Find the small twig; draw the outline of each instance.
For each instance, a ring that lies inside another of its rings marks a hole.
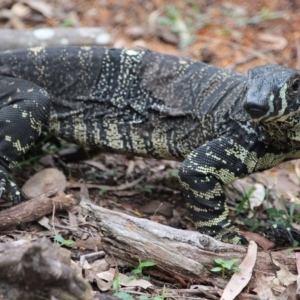
[[[209,36],[201,36],[200,39],[202,39],[206,41],[210,44],[214,43],[219,45],[220,44],[227,45],[233,48],[241,50],[250,54],[255,57],[258,57],[270,63],[275,63],[274,60],[269,57],[260,51],[258,51],[248,47],[240,45],[240,44],[230,41],[222,39],[216,38]],[[193,46],[198,48],[199,46],[198,44],[197,46]]]
[[[0,230],[6,230],[21,224],[25,224],[39,219],[44,216],[53,212],[53,207],[56,210],[66,210],[70,208],[77,203],[71,195],[65,195],[64,193],[60,193],[52,198],[50,198],[51,193],[49,192],[42,195],[31,199],[20,204],[7,209],[0,212]]]
[[[96,189],[102,189],[108,191],[119,191],[128,189],[133,187],[142,181],[145,177],[146,176],[141,176],[141,177],[134,181],[123,184],[117,186],[99,185],[95,184],[91,184],[87,183],[86,186],[89,189],[93,188]],[[68,183],[67,188],[81,188],[82,183]]]
[[[251,48],[241,45],[237,43],[226,40],[216,38],[212,37],[204,36],[202,36],[200,37],[208,41],[217,43],[218,44],[225,44],[234,48],[236,48],[248,53],[249,53],[265,60],[271,63],[274,63],[274,60],[265,55],[260,51],[255,50]]]
[[[271,251],[268,251],[269,256],[272,263],[272,264],[274,271],[275,276],[277,279],[277,274],[278,268],[276,264],[274,263],[272,253]],[[277,267],[277,271],[276,269]]]
[[[72,226],[68,227],[70,226],[63,226],[52,221],[50,224],[53,228],[52,228],[54,231],[56,236],[56,233],[55,228],[65,230],[74,231],[74,232],[78,230],[79,226],[75,226],[71,227]]]
[[[103,251],[97,251],[99,252],[94,252],[89,254],[83,255],[80,256],[80,266],[83,267],[84,261],[89,258],[100,258],[104,257],[106,253]]]
[[[233,62],[226,66],[227,69],[233,69],[240,65],[241,65],[250,61],[256,58],[258,56],[251,54],[250,54],[246,56],[237,61]],[[266,53],[272,50],[273,49],[267,48],[265,48],[261,50],[261,53]]]

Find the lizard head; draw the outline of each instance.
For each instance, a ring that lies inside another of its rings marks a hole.
[[[260,123],[265,122],[283,122],[292,115],[300,112],[300,71],[288,68],[278,65],[271,64],[269,65],[260,66],[249,70],[248,75],[248,90],[246,99],[244,103],[244,109],[251,117],[255,121]]]

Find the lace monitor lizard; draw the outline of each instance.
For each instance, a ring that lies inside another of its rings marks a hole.
[[[13,168],[21,157],[35,142],[41,134],[42,130],[46,130],[62,138],[91,149],[184,161],[178,175],[183,193],[196,225],[201,232],[232,243],[240,243],[244,237],[233,228],[229,220],[223,187],[248,174],[272,167],[284,161],[300,157],[300,71],[277,65],[265,65],[250,70],[247,76],[184,58],[142,50],[111,49],[96,47],[37,47],[24,50],[0,52],[0,194],[5,193],[15,204],[20,202],[22,197],[17,187],[9,178],[9,170]]]

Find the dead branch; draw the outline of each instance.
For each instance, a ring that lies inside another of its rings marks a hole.
[[[5,244],[0,244],[0,282],[1,286],[0,299],[48,299],[53,298],[62,300],[66,299],[70,300],[74,299],[92,299],[92,293],[90,285],[84,281],[81,275],[77,274],[75,270],[70,267],[70,252],[58,246],[54,247],[48,239],[44,238],[39,241],[32,243],[22,240]]]
[[[65,195],[64,193],[60,193],[51,199],[50,194],[44,194],[40,196],[31,199],[31,200],[23,202],[20,204],[7,209],[0,212],[0,230],[5,230],[9,229],[18,225],[25,224],[29,222],[37,220],[46,215],[52,213],[53,209],[58,210],[65,210],[72,207],[75,203],[74,198],[70,195]]]
[[[95,184],[91,184],[87,183],[85,184],[88,189],[93,189],[91,188],[98,189],[103,189],[107,191],[119,191],[126,190],[133,187],[145,179],[145,176],[140,176],[139,178],[131,182],[126,182],[125,184],[121,184],[117,186],[101,185]],[[73,189],[82,187],[82,183],[69,183],[68,182],[67,187]]]
[[[148,271],[153,275],[158,275],[169,280],[175,278],[187,281],[200,283],[209,282],[222,288],[225,282],[208,271],[214,266],[214,258],[223,258],[224,260],[236,258],[243,259],[246,254],[246,248],[241,246],[232,245],[223,243],[205,235],[195,232],[176,229],[147,220],[134,217],[117,212],[108,210],[89,203],[83,202],[81,205],[83,212],[89,216],[92,223],[98,227],[103,236],[102,242],[105,250],[119,265],[136,267],[138,259],[145,260],[150,260],[157,263],[156,269],[152,268]],[[283,251],[279,252],[275,252],[259,251],[254,271],[261,272],[267,274],[274,274],[276,267],[273,263],[274,259],[287,266],[291,272],[296,273],[295,258],[295,254]]]
[[[92,45],[104,46],[112,43],[111,35],[104,29],[99,27],[83,27],[79,28],[40,28],[32,30],[22,30],[0,29],[0,51],[11,49],[23,48],[41,46],[50,46],[81,45],[87,46]]]

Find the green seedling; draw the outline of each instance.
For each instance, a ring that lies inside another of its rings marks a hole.
[[[55,241],[61,245],[59,246],[70,246],[75,243],[73,242],[75,241],[68,239],[69,240],[65,240],[62,236],[58,235],[55,235],[54,238]]]
[[[118,293],[120,289],[121,279],[118,275],[113,281],[112,286],[116,293]]]
[[[68,19],[65,19],[61,25],[61,27],[71,27],[75,25],[75,20],[71,18],[66,18]]]
[[[115,292],[114,295],[115,296],[121,299],[126,300],[134,300],[134,299],[131,295],[124,291],[120,291],[121,283],[124,279],[123,279],[118,275],[120,274],[118,269],[116,269],[116,270],[112,284],[112,288],[113,288]]]
[[[134,299],[131,295],[124,291],[121,291],[114,293],[114,296],[123,300],[134,300]]]
[[[156,263],[151,261],[148,261],[142,262],[139,258],[139,262],[137,268],[133,269],[132,272],[133,276],[128,277],[127,281],[128,280],[136,279],[140,279],[145,276],[143,276],[143,269],[146,267],[151,267],[156,265]],[[121,281],[120,277],[118,275],[113,281],[112,286],[115,291],[114,296],[124,300],[133,300],[134,298],[129,294],[123,291],[120,291]],[[155,297],[152,299],[157,300],[164,300],[165,298],[165,289],[164,289],[161,297]],[[137,299],[143,300],[150,299],[146,296],[141,296]]]
[[[195,39],[192,35],[193,29],[193,20],[189,18],[184,17],[181,10],[175,5],[174,4],[170,4],[165,7],[165,15],[158,18],[158,23],[162,25],[163,26],[168,27],[171,31],[172,32],[178,36],[180,41],[179,43],[179,47],[182,48],[186,47],[191,44],[195,41]]]
[[[219,258],[215,259],[215,262],[218,266],[210,270],[210,271],[215,272],[221,272],[221,275],[224,280],[225,277],[225,273],[229,271],[235,272],[239,272],[241,270],[239,267],[235,266],[235,263],[240,260],[239,259],[223,260],[222,258]]]
[[[99,191],[99,194],[100,196],[104,195],[107,191],[107,189],[103,188],[102,187]]]
[[[137,268],[134,269],[130,272],[137,278],[142,278],[143,276],[143,269],[147,267],[152,267],[156,265],[156,263],[151,261],[146,261],[142,262],[139,258],[139,263],[137,267]]]
[[[178,178],[179,176],[179,170],[177,169],[168,169],[167,172],[167,176],[170,178]]]
[[[156,296],[152,299],[155,300],[163,300],[167,298],[167,291],[165,285],[163,287],[162,293],[160,296]]]
[[[236,214],[239,214],[245,207],[247,204],[248,208],[246,209],[250,208],[250,199],[254,190],[255,190],[255,188],[254,186],[244,191],[244,193],[242,195],[241,201],[238,205],[236,209]]]
[[[289,226],[290,224],[290,219],[287,212],[284,210],[279,210],[273,207],[267,209],[266,210],[270,224],[280,224],[285,226]]]

